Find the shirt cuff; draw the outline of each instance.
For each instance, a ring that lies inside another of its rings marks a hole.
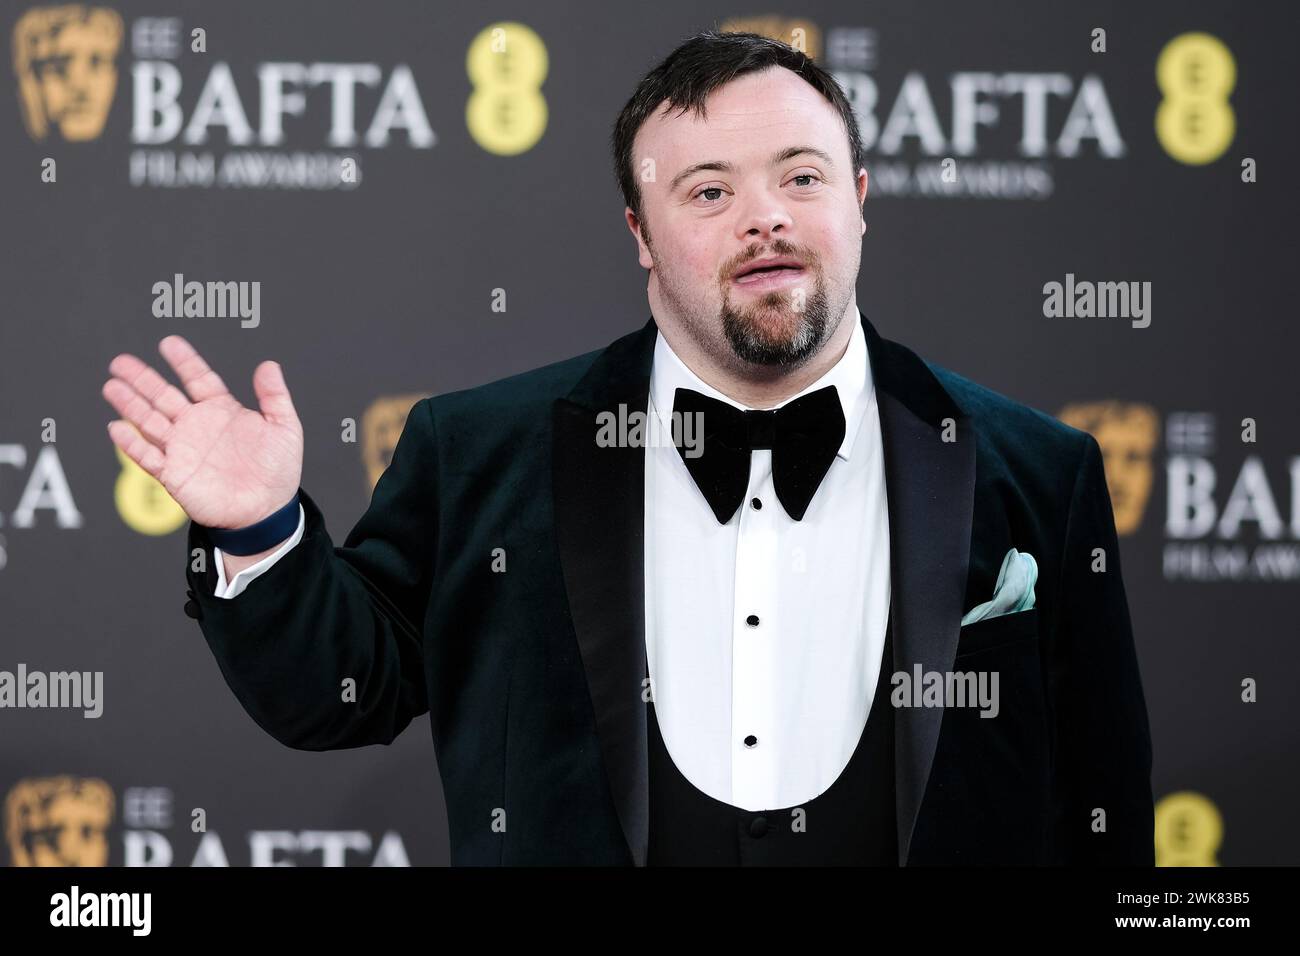
[[[305,511],[300,502],[299,509],[299,521],[295,532],[273,553],[237,573],[228,584],[225,579],[222,555],[219,548],[213,547],[213,553],[217,576],[217,583],[213,593],[216,598],[232,599],[240,595],[251,581],[269,569],[301,540],[305,529]]]

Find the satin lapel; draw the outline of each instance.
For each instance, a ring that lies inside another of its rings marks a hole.
[[[601,447],[597,442],[599,412],[610,412],[621,426],[633,412],[643,416],[648,406],[649,380],[656,330],[652,319],[640,330],[614,342],[598,356],[586,374],[567,396],[556,400],[553,407],[553,497],[556,533],[567,597],[595,715],[599,745],[613,800],[635,866],[645,866],[648,844],[649,802],[647,705],[642,700],[642,681],[647,672],[644,627],[644,447]]]
[[[924,672],[949,670],[955,657],[967,577],[975,479],[975,436],[970,422],[922,360],[912,351],[882,338],[862,316],[880,416],[891,541],[891,618],[893,625],[894,669],[911,677],[917,664]],[[928,781],[944,712],[943,708],[909,707],[895,710],[895,781],[900,865],[906,865],[913,831]],[[952,441],[944,441],[945,419],[952,419]]]

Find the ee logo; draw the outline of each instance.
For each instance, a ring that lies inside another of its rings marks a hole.
[[[186,513],[171,497],[159,482],[132,461],[121,449],[113,446],[122,469],[115,482],[114,495],[116,509],[125,524],[138,533],[155,536],[166,535],[178,529],[187,519]]]
[[[1223,819],[1214,803],[1202,795],[1191,791],[1182,791],[1166,795],[1154,807],[1155,866],[1160,867],[1185,866],[1218,866],[1217,854],[1223,839]]]
[[[1201,165],[1217,160],[1227,149],[1235,136],[1235,114],[1227,99],[1236,84],[1236,67],[1233,55],[1219,39],[1207,33],[1189,32],[1174,38],[1163,48],[1156,61],[1156,80],[1163,97],[1155,115],[1155,127],[1158,140],[1172,158],[1188,165]]]
[[[501,22],[485,27],[469,45],[466,66],[473,90],[466,107],[466,123],[471,136],[486,151],[502,156],[517,155],[533,147],[544,133],[548,119],[547,103],[539,90],[549,70],[546,45],[534,30],[518,22]]]

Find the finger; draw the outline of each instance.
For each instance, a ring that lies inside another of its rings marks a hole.
[[[110,362],[109,371],[121,379],[139,393],[169,420],[173,420],[191,404],[181,391],[166,380],[154,369],[133,355],[126,353],[117,356]]]
[[[134,462],[153,478],[159,479],[165,458],[161,451],[147,440],[129,424],[121,420],[114,420],[108,423],[109,435],[115,445],[119,448]]]
[[[253,378],[254,391],[261,411],[264,417],[276,424],[297,424],[298,418],[279,363],[272,361],[263,361],[255,370]]]
[[[123,380],[115,377],[108,380],[102,388],[103,396],[121,416],[133,425],[152,443],[160,447],[165,445],[166,436],[171,426],[171,421],[158,411],[139,393]]]
[[[229,394],[224,382],[207,364],[188,342],[179,335],[170,335],[159,342],[159,351],[168,362],[177,375],[187,394],[196,402]]]

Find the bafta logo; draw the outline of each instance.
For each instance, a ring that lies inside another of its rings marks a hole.
[[[115,61],[123,36],[123,23],[118,13],[111,9],[73,4],[31,9],[18,20],[13,33],[13,59],[24,123],[33,140],[44,140],[53,127],[65,141],[87,141],[100,136],[116,91],[117,77]]]
[[[1067,405],[1057,416],[1064,423],[1088,432],[1097,440],[1104,457],[1104,468],[1113,509],[1117,535],[1122,536],[1133,533],[1140,525],[1149,497],[1153,481],[1152,453],[1158,439],[1159,419],[1155,410],[1148,405],[1111,401]]]
[[[789,18],[777,15],[758,15],[745,17],[734,17],[723,20],[717,29],[721,32],[752,32],[790,45],[812,59],[818,60],[822,54],[821,30],[813,21],[800,18]]]
[[[107,866],[109,849],[107,831],[114,812],[114,796],[110,787],[102,780],[67,776],[21,780],[9,791],[4,806],[4,827],[13,867]]]
[[[388,466],[411,407],[424,396],[415,394],[380,397],[367,408],[362,419],[362,453],[372,493],[381,475]]]

